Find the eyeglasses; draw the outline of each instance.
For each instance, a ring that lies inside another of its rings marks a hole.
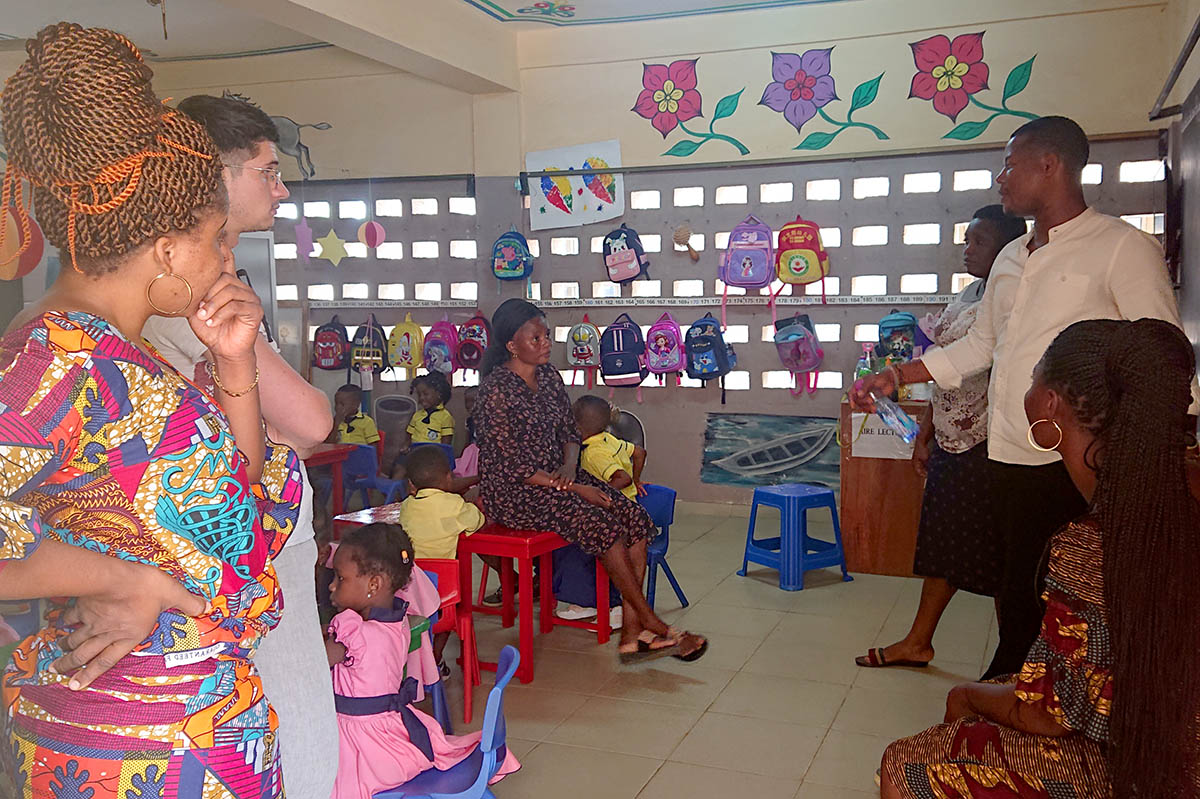
[[[283,181],[279,167],[258,167],[245,164],[226,164],[226,166],[253,170],[262,173],[268,185],[282,185]]]

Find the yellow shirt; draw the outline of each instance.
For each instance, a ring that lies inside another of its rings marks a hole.
[[[399,515],[399,522],[412,540],[417,558],[432,558],[453,559],[457,557],[457,544],[460,533],[473,533],[484,525],[484,517],[476,505],[467,502],[459,495],[432,488],[424,488],[402,502]]]
[[[445,409],[444,405],[439,405],[431,411],[420,408],[414,413],[407,430],[414,444],[441,443],[443,437],[453,437],[455,429],[454,417]],[[428,421],[424,420],[428,414]]]
[[[632,479],[633,475],[632,458],[636,445],[613,436],[607,432],[601,432],[582,441],[581,464],[586,471],[607,484],[617,471],[625,471]],[[632,483],[620,491],[628,498],[636,502],[637,494],[636,486]]]
[[[371,445],[379,441],[380,437],[375,422],[369,415],[361,414],[352,417],[338,426],[338,437],[339,443],[348,444]]]

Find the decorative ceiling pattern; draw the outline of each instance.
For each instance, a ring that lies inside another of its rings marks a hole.
[[[492,17],[503,22],[531,22],[562,26],[570,26],[668,19],[686,16],[703,15],[835,2],[849,2],[853,0],[655,0],[651,4],[641,0],[463,0]]]

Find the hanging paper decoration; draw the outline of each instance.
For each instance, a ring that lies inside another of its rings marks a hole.
[[[6,229],[3,249],[0,249],[0,280],[13,280],[22,278],[33,270],[40,263],[44,250],[44,237],[36,221],[29,216],[29,243],[20,256],[15,255],[26,244],[21,234],[21,227],[13,208],[9,206],[3,215],[3,223]]]
[[[604,203],[613,204],[614,175],[607,173],[587,175],[584,180],[588,190]],[[588,170],[609,168],[609,164],[601,157],[590,157],[585,160],[583,168]]]
[[[569,180],[562,176],[543,176],[541,180],[541,187],[547,201],[567,214],[572,214],[572,190]],[[558,171],[558,167],[548,167],[546,171]]]
[[[300,222],[295,226],[294,231],[298,257],[306,263],[310,263],[310,256],[313,251],[313,234],[314,232],[308,224],[306,219],[302,218]]]
[[[373,249],[379,246],[385,240],[386,232],[383,226],[377,222],[372,220],[363,223],[359,228],[357,233],[358,241],[368,247]]]
[[[321,247],[321,252],[318,257],[328,260],[336,267],[339,266],[341,260],[347,256],[347,252],[345,248],[345,241],[341,239],[332,228],[325,236],[317,240]]]
[[[533,231],[586,225],[620,217],[625,211],[623,176],[616,171],[621,167],[620,143],[616,140],[525,153],[525,160],[528,179],[530,226]],[[552,176],[542,173],[562,171],[568,174]],[[562,164],[572,165],[564,170]]]

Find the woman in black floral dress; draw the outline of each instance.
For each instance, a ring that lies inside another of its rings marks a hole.
[[[641,589],[646,567],[646,546],[656,529],[643,509],[584,472],[577,472],[580,441],[562,378],[549,361],[552,340],[541,310],[524,300],[508,299],[497,309],[492,320],[493,339],[481,368],[483,379],[474,415],[477,420],[482,503],[490,520],[510,528],[552,530],[603,562],[611,579],[626,600],[619,650],[622,663],[669,655],[688,661],[698,660],[708,648],[705,638],[669,628],[650,608]]]

